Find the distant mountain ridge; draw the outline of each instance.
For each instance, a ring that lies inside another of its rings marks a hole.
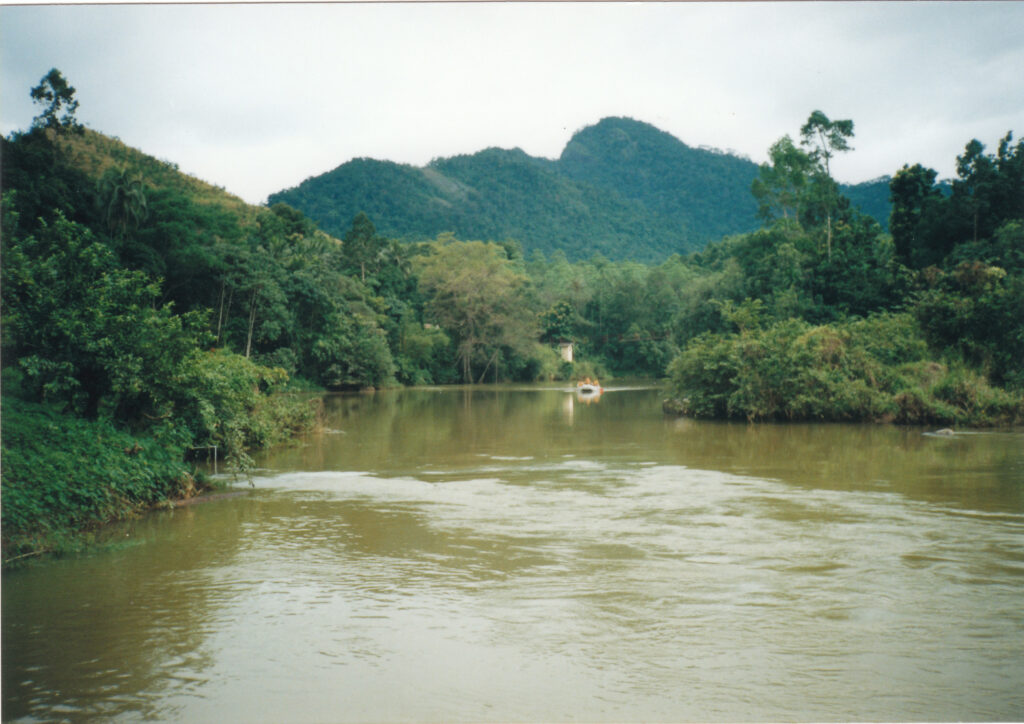
[[[423,167],[365,158],[356,159],[269,197],[268,203],[284,202],[302,211],[330,234],[341,237],[359,211],[367,212],[381,233],[394,238],[423,241],[449,230],[462,239],[517,240],[527,253],[537,249],[548,254],[560,249],[573,261],[600,253],[609,258],[658,262],[675,253],[698,251],[712,240],[758,228],[757,205],[749,190],[759,165],[729,153],[692,147],[647,123],[627,118],[606,118],[575,133],[557,160],[532,157],[520,149],[489,148],[473,154],[437,159]],[[889,204],[887,178],[843,188],[855,204],[886,226]]]

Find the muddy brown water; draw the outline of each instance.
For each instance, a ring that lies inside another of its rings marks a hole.
[[[328,431],[264,456],[248,494],[152,514],[111,531],[120,544],[74,558],[41,562],[4,574],[2,595],[3,715],[4,721],[491,721],[1024,720],[1024,434],[1019,430],[934,436],[919,428],[848,425],[756,425],[697,422],[662,415],[658,390],[619,386],[590,401],[553,386],[407,390],[328,398]]]

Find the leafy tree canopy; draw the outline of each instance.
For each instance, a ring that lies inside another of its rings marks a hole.
[[[41,80],[38,86],[34,87],[30,93],[34,103],[43,107],[41,113],[33,119],[33,128],[44,128],[65,131],[79,132],[83,129],[74,117],[79,105],[75,97],[75,88],[70,85],[58,69],[52,68]]]

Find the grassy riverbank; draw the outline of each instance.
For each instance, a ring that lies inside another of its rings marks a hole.
[[[186,426],[170,424],[150,429],[144,434],[133,434],[105,419],[89,420],[61,413],[56,408],[5,396],[2,405],[2,553],[4,565],[30,556],[78,551],[92,543],[93,535],[106,524],[133,516],[167,501],[189,498],[211,487],[211,482],[186,460],[193,437]],[[248,418],[246,438],[262,445],[277,443],[316,424],[319,400],[286,395],[266,396]],[[235,455],[234,465],[246,464]]]
[[[3,509],[2,534],[4,563],[21,556],[74,549],[82,545],[82,534],[112,520],[123,519],[170,497],[191,495],[204,484],[184,460],[188,436],[169,428],[146,436],[133,436],[104,420],[90,421],[64,415],[46,406],[6,397],[3,402],[2,468],[1,472]]]

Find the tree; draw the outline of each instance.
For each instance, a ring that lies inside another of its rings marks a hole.
[[[1000,142],[995,162],[998,179],[998,185],[993,203],[996,216],[995,226],[1000,226],[1004,221],[1012,219],[1024,219],[1024,140],[1012,145],[1013,134],[1009,131]]]
[[[88,229],[67,220],[58,211],[52,222],[42,222],[36,235],[4,240],[3,299],[7,351],[16,359],[25,377],[24,386],[38,401],[51,401],[71,412],[94,418],[102,414],[124,423],[139,425],[168,415],[177,391],[175,380],[183,360],[205,338],[199,331],[205,324],[204,315],[196,312],[175,316],[169,305],[158,307],[159,286],[143,273],[118,268],[110,248],[97,241]]]
[[[810,151],[810,156],[817,167],[814,176],[818,199],[823,205],[826,218],[826,244],[828,256],[831,257],[832,243],[832,225],[833,217],[839,202],[838,187],[830,174],[830,160],[836,153],[851,150],[848,140],[853,137],[853,120],[841,120],[831,121],[821,110],[814,110],[801,128],[801,144]]]
[[[343,238],[342,256],[347,268],[353,270],[358,269],[361,281],[366,283],[367,268],[376,269],[379,254],[385,245],[385,239],[377,234],[375,226],[365,213],[361,212],[354,217],[351,228],[345,234]]]
[[[62,131],[81,132],[84,128],[76,121],[75,114],[78,108],[78,101],[74,98],[75,88],[70,85],[58,69],[52,68],[41,80],[39,85],[31,89],[30,94],[33,102],[44,107],[40,115],[33,119],[33,128],[47,128]]]
[[[802,145],[812,149],[812,157],[823,166],[824,173],[830,177],[830,160],[835,152],[852,150],[847,139],[852,138],[854,125],[852,120],[841,120],[831,121],[821,110],[814,110],[801,128]]]
[[[118,170],[112,169],[105,173],[98,183],[98,201],[102,217],[107,229],[116,239],[124,240],[129,230],[135,229],[146,219],[148,212],[145,185],[140,174],[131,172],[125,167]]]
[[[942,200],[942,195],[935,183],[937,172],[918,164],[911,166],[904,165],[890,181],[890,192],[891,210],[889,226],[897,255],[904,264],[916,263],[927,257],[924,221],[934,211],[935,205]]]
[[[435,241],[430,256],[418,258],[420,286],[429,298],[426,310],[446,331],[455,343],[464,381],[473,382],[473,364],[484,363],[481,380],[493,364],[499,364],[503,349],[523,353],[537,340],[536,318],[524,311],[523,292],[527,279],[507,257],[502,246],[489,242],[457,242],[448,234]]]
[[[573,341],[577,313],[571,303],[563,299],[556,303],[539,316],[539,322],[542,333],[542,340],[553,342],[560,342]]]
[[[997,231],[1009,221],[1024,218],[1024,143],[1012,144],[1012,132],[1000,141],[997,154],[985,154],[985,145],[976,139],[967,143],[962,154],[957,157],[957,177],[952,183],[952,193],[946,198],[935,183],[935,172],[917,165],[903,168],[890,183],[890,192],[893,206],[890,227],[898,254],[904,262],[918,268],[945,263],[951,267],[959,261],[981,259],[1000,264],[1012,263],[1013,254],[1006,256],[1007,249],[995,242]]]
[[[791,138],[787,134],[769,148],[770,163],[760,165],[759,176],[752,184],[751,190],[759,205],[759,213],[766,222],[770,222],[781,216],[787,223],[791,220],[799,229],[801,215],[805,207],[806,196],[813,159],[809,154],[795,146]]]
[[[976,243],[979,239],[979,222],[989,217],[993,192],[995,188],[997,172],[993,159],[984,153],[984,146],[978,139],[974,139],[966,145],[964,153],[957,157],[957,173],[959,178],[953,182],[953,201],[955,206],[961,207],[970,220],[971,240]],[[986,229],[982,236],[987,236],[991,229]]]

